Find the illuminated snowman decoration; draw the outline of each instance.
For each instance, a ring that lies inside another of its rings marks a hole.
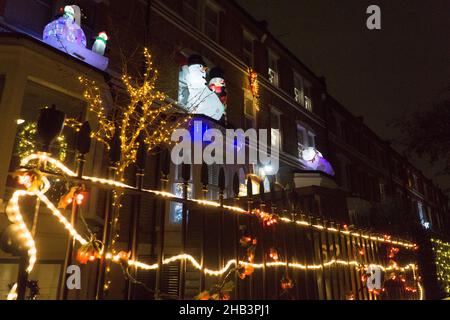
[[[43,33],[43,41],[47,44],[57,49],[101,70],[106,70],[110,60],[104,56],[106,45],[108,38],[105,32],[100,33],[96,39],[92,49],[86,47],[87,45],[86,37],[81,27],[81,8],[75,5],[65,5],[63,15],[45,26]]]
[[[206,77],[206,73],[207,69],[201,56],[197,55],[193,55],[188,58],[187,65],[183,65],[180,70],[179,80],[180,84],[179,99],[179,103],[189,112],[197,114],[202,114],[216,120],[220,120],[224,114],[225,108],[218,95],[207,86]]]
[[[319,151],[311,147],[309,147],[302,150],[300,154],[301,158],[301,162],[309,169],[311,170],[322,171],[332,176],[336,175],[331,165],[323,156]]]
[[[100,32],[98,36],[97,36],[92,48],[92,51],[98,54],[103,56],[105,53],[106,46],[108,38],[107,34],[104,32]]]
[[[55,38],[59,41],[72,43],[81,46],[86,47],[86,38],[84,32],[78,23],[80,14],[80,10],[78,6],[73,5],[71,6],[65,6],[63,16],[49,23],[45,28],[43,34],[43,38],[44,42],[49,42],[52,40],[49,38]]]

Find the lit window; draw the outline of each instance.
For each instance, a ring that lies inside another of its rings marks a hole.
[[[304,106],[305,103],[304,98],[304,86],[303,79],[300,75],[296,74],[294,76],[294,95],[296,102],[303,106]]]
[[[173,177],[172,192],[178,197],[183,197],[183,188],[182,169],[183,165],[175,165],[173,168],[174,172],[173,173]],[[176,224],[181,223],[182,219],[182,204],[177,202],[171,202],[171,217],[170,222]],[[187,193],[187,198],[190,199],[192,198],[192,180],[190,180],[188,184]],[[192,174],[192,165],[191,167],[191,176]]]
[[[243,168],[240,168],[238,172],[239,182],[239,197],[243,197],[247,196],[247,185],[246,176],[245,172]]]
[[[420,222],[422,226],[426,229],[430,229],[431,227],[431,225],[425,212],[424,211],[423,203],[421,202],[417,202],[417,208]]]
[[[208,4],[205,6],[204,23],[204,31],[207,36],[211,39],[217,42],[218,42],[219,38],[219,11]]]
[[[272,110],[271,113],[271,145],[273,146],[277,146],[281,149],[281,135],[280,133],[281,129],[280,114],[277,110]]]
[[[278,86],[279,82],[278,65],[278,58],[273,52],[269,51],[269,55],[268,74],[268,78],[270,82],[271,83],[275,86]]]
[[[253,98],[254,100],[253,96],[249,90],[245,90],[244,95],[244,105],[245,125],[245,129],[254,128],[256,125],[256,112],[254,103]]]
[[[249,32],[244,31],[243,38],[243,59],[245,64],[250,67],[253,67],[254,61],[254,37],[248,33]]]
[[[310,84],[309,83],[305,83],[304,90],[304,107],[308,110],[312,112],[313,108],[312,93],[311,94],[312,89]]]
[[[297,128],[298,146],[300,157],[303,150],[304,150],[308,148],[316,148],[315,137],[316,137],[315,133],[310,130],[306,129],[305,127],[298,123]]]

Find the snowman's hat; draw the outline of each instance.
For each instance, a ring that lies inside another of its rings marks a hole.
[[[195,65],[200,65],[204,66],[206,65],[203,59],[200,55],[190,55],[188,59],[188,66]]]
[[[209,79],[220,78],[224,79],[224,72],[222,68],[218,67],[215,67],[211,69],[209,73]]]

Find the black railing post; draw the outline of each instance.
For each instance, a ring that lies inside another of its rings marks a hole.
[[[60,286],[60,295],[61,293],[60,300],[67,300],[68,296],[68,289],[66,285],[67,278],[67,274],[66,272],[68,267],[72,262],[74,249],[76,241],[74,237],[69,235],[67,242],[66,252],[63,266],[62,270],[62,274]],[[76,201],[72,201],[72,205],[70,222],[75,228],[78,220],[79,206]],[[77,174],[78,178],[81,178],[83,173],[85,161],[85,155],[81,153],[77,160]]]
[[[182,253],[185,254],[187,247],[187,239],[188,217],[188,211],[186,202],[183,202],[182,207],[182,220],[181,241]],[[186,259],[182,259],[180,265],[179,290],[179,300],[185,300],[186,278]],[[182,164],[182,175],[183,181],[182,196],[185,201],[188,197],[188,191],[189,181],[191,176],[190,169],[191,168],[189,164]]]
[[[239,299],[240,295],[239,284],[240,286],[239,277],[240,259],[239,255],[240,241],[240,214],[235,214],[235,218],[234,235],[235,239],[234,244],[234,253],[236,264],[236,271],[234,275],[235,289],[235,300]],[[239,177],[236,172],[233,177],[233,184],[234,204],[237,205],[239,195],[239,191],[240,187]]]
[[[76,149],[79,154],[77,160],[77,169],[76,173],[78,178],[82,178],[86,161],[86,155],[89,151],[91,146],[91,131],[90,127],[89,122],[85,121],[82,125],[80,129],[77,134],[76,145]],[[68,266],[72,263],[74,247],[76,242],[74,237],[69,235],[67,243],[66,253],[64,263],[62,270],[62,274],[60,286],[60,299],[65,300],[68,298],[68,289],[66,285],[67,277],[67,273],[66,273]],[[76,201],[72,201],[71,219],[70,220],[72,224],[75,228],[78,220],[79,206]]]
[[[108,190],[106,195],[105,206],[104,225],[103,229],[102,242],[104,246],[103,249],[103,254],[99,262],[98,274],[98,278],[96,290],[96,300],[103,300],[104,296],[105,286],[105,278],[106,268],[108,264],[106,260],[106,255],[109,249],[110,245],[112,224],[112,210],[113,212],[112,204],[113,190]],[[115,180],[117,168],[111,165],[108,169],[108,178]]]
[[[109,283],[105,283],[106,277],[106,269],[108,268],[109,264],[106,257],[110,248],[111,236],[114,214],[116,210],[113,203],[115,190],[108,190],[105,203],[106,203],[105,207],[104,224],[102,239],[103,247],[103,254],[99,262],[96,295],[96,300],[103,300],[104,296],[105,290],[109,288]],[[110,166],[108,168],[108,179],[116,180],[117,170],[117,166],[121,159],[121,142],[119,129],[116,128],[109,151]]]
[[[161,299],[161,286],[163,263],[164,256],[165,238],[165,209],[164,204],[159,212],[159,224],[158,226],[159,230],[157,259],[158,263],[158,268],[156,272],[155,291],[155,300]],[[165,149],[160,159],[161,163],[161,191],[169,191],[170,160],[169,150]]]
[[[220,168],[219,175],[218,183],[219,185],[219,198],[220,210],[218,226],[219,228],[219,242],[218,244],[219,248],[218,252],[219,264],[219,269],[222,269],[224,266],[224,256],[223,252],[224,252],[223,248],[224,240],[223,232],[224,224],[224,200],[225,178],[225,173],[223,168]]]
[[[200,262],[201,266],[200,275],[200,292],[203,292],[205,290],[206,278],[205,271],[204,273],[205,267],[205,262],[206,240],[206,231],[207,227],[206,220],[206,209],[202,207],[201,214],[201,253]],[[209,180],[208,167],[204,162],[201,169],[201,175],[202,189],[203,199],[206,200],[207,196]]]
[[[131,260],[137,260],[138,254],[138,231],[139,219],[141,207],[141,196],[142,195],[138,194],[133,197],[133,206],[132,215],[130,219],[130,225],[129,236],[131,244],[129,248]],[[140,137],[139,142],[139,148],[137,154],[136,160],[136,164],[135,185],[138,190],[142,190],[143,186],[144,178],[145,167],[147,155],[146,148],[142,137]],[[134,266],[131,272],[130,270],[130,274],[132,278],[128,277],[127,282],[126,299],[130,300],[133,299],[134,285],[134,281],[137,275],[137,270]]]
[[[267,278],[266,280],[267,274],[266,275],[267,263],[266,251],[265,240],[265,231],[264,224],[262,221],[258,224],[259,226],[258,230],[261,230],[260,235],[260,239],[262,255],[263,264],[262,277],[262,282],[263,300],[267,300]],[[264,184],[262,180],[260,183],[260,210],[265,213],[266,208],[265,199],[265,195]]]
[[[247,182],[247,209],[250,214],[249,213],[248,220],[248,230],[251,235],[253,230],[252,225],[252,217],[251,213],[253,209],[253,188],[252,181],[250,177],[248,177]],[[253,298],[253,275],[252,273],[249,277],[249,295],[251,301]]]

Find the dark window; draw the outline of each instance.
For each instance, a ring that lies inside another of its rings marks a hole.
[[[205,7],[204,31],[206,35],[210,38],[215,41],[219,41],[219,12],[207,5]]]
[[[183,0],[183,16],[186,21],[193,26],[196,27],[198,26],[198,0]]]

